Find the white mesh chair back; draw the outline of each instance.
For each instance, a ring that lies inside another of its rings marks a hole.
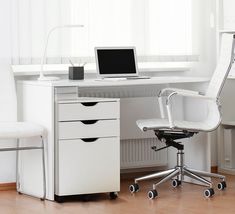
[[[224,84],[227,77],[231,69],[234,58],[234,46],[235,42],[234,35],[232,34],[223,34],[221,39],[221,43],[220,54],[217,65],[207,90],[206,95],[207,96],[217,99],[219,96]],[[221,114],[220,110],[218,106],[215,102],[209,101],[208,102],[208,112],[206,120],[204,121],[207,125],[208,129],[204,131],[208,131],[216,129],[219,125],[221,121]]]
[[[206,94],[206,96],[217,98],[218,98],[231,68],[234,58],[234,34],[228,34],[224,33],[222,36],[221,41],[220,54],[216,69],[215,70],[211,80],[208,87]]]

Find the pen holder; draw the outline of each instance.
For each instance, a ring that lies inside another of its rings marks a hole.
[[[72,66],[74,67],[69,67],[69,79],[72,80],[83,80],[84,78],[84,67],[82,66]]]

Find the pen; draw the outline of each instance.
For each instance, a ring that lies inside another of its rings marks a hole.
[[[74,67],[74,66],[73,62],[69,59],[70,64]]]

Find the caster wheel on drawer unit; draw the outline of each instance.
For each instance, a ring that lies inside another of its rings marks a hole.
[[[129,186],[129,191],[132,193],[138,192],[139,190],[139,185],[136,183]]]
[[[157,197],[158,195],[157,191],[155,190],[150,190],[148,193],[148,198],[152,200],[153,199]]]
[[[56,195],[55,194],[54,199],[57,203],[61,203],[65,202],[65,197]]]
[[[227,186],[225,181],[221,181],[223,182],[218,183],[217,188],[220,190],[224,190]]]
[[[110,192],[110,194],[109,195],[111,200],[115,200],[118,196],[118,193],[116,192]]]
[[[171,183],[171,185],[175,188],[176,188],[181,185],[181,181],[177,179],[173,179]]]
[[[208,188],[210,189],[206,189],[204,192],[204,196],[207,198],[208,198],[212,197],[215,193],[213,188]]]

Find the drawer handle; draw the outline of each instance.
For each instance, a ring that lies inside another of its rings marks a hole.
[[[84,103],[80,103],[83,105],[87,107],[91,106],[95,106],[98,102],[86,102]]]
[[[84,120],[80,122],[84,123],[82,124],[89,125],[94,124],[98,122],[98,120]]]
[[[83,138],[85,139],[80,139],[83,141],[89,143],[90,142],[94,142],[98,140],[100,138]]]

